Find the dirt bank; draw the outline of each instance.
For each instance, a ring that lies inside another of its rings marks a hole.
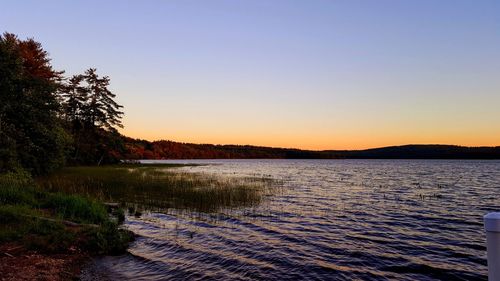
[[[36,251],[28,250],[20,243],[7,243],[0,246],[0,281],[15,280],[78,280],[82,268],[89,259],[89,256],[83,253],[76,248],[72,248],[68,249],[67,253],[61,254],[41,254]]]

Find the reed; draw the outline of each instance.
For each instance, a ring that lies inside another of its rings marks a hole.
[[[154,165],[121,165],[117,166],[97,167],[71,167],[49,176],[37,180],[38,184],[45,190],[75,194],[82,194],[86,196],[109,202],[118,202],[128,206],[138,206],[138,208],[147,208],[151,207],[168,209],[170,208],[191,210],[201,212],[216,212],[226,209],[255,206],[259,204],[269,195],[276,186],[276,182],[268,178],[254,177],[225,177],[209,174],[184,172],[173,168],[176,166]]]

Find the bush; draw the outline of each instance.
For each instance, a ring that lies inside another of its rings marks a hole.
[[[102,225],[98,228],[94,229],[89,229],[87,233],[87,240],[86,249],[97,254],[107,254],[116,255],[124,253],[128,246],[129,242],[133,240],[134,236],[130,231],[124,230],[119,228],[117,223],[109,221]]]

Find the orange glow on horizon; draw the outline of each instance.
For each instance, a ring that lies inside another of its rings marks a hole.
[[[474,147],[485,146],[500,146],[500,134],[487,136],[475,136],[471,135],[453,136],[435,136],[430,135],[424,136],[381,136],[377,138],[372,136],[364,135],[329,136],[294,137],[288,136],[259,136],[255,135],[251,136],[247,135],[233,136],[186,136],[171,136],[150,132],[126,130],[125,128],[121,133],[127,136],[151,141],[164,140],[186,143],[203,144],[230,145],[246,145],[285,148],[294,148],[308,150],[356,150],[392,146],[406,145],[411,144],[433,144],[454,145]]]

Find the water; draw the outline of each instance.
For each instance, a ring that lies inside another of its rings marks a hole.
[[[257,207],[240,209],[219,214],[200,214],[183,212],[173,209],[160,213],[150,212],[140,218],[128,217],[124,225],[139,235],[125,256],[99,258],[87,272],[85,278],[145,280],[390,280],[487,280],[485,238],[482,217],[486,212],[500,210],[500,161],[388,160],[189,160],[185,163],[216,164],[181,168],[189,171],[215,173],[230,176],[262,176],[275,178],[281,181],[284,188]]]

